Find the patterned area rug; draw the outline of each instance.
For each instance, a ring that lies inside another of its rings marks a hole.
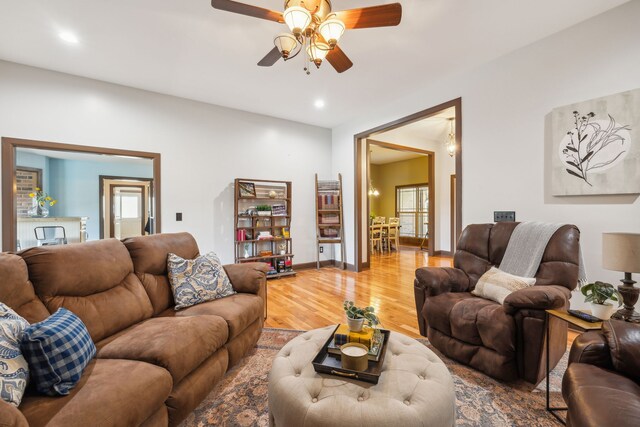
[[[226,426],[252,427],[257,426],[268,427],[267,378],[273,358],[287,342],[303,332],[299,331],[265,328],[256,348],[238,366],[234,367],[214,389],[194,412],[182,423],[181,427]],[[429,344],[427,339],[419,340],[442,358],[452,374],[456,388],[457,418],[456,425],[461,426],[518,426],[535,427],[558,426],[557,422],[545,409],[545,385],[544,381],[536,387],[525,382],[503,383],[443,356]],[[560,391],[561,379],[567,365],[567,353],[551,374],[551,406],[564,406]]]

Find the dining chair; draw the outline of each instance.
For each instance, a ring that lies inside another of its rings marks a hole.
[[[371,252],[377,251],[378,252],[383,252],[384,248],[382,244],[382,225],[378,223],[379,224],[373,224],[370,228],[370,236]]]
[[[390,253],[392,248],[392,242],[395,246],[396,251],[398,250],[399,246],[399,227],[397,223],[390,223],[388,228],[387,237],[387,246],[389,250]]]
[[[389,220],[389,224],[399,224],[400,222],[400,221],[399,217],[390,217]]]
[[[61,226],[40,226],[34,228],[34,231],[38,246],[60,245],[68,243],[66,236],[65,228]]]

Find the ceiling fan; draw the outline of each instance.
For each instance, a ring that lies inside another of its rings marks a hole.
[[[302,51],[306,52],[308,60],[319,68],[325,58],[339,74],[352,67],[353,63],[339,47],[338,42],[346,29],[351,29],[395,26],[400,23],[402,15],[401,3],[397,3],[333,12],[330,0],[284,0],[284,13],[230,0],[210,0],[213,8],[286,24],[291,32],[281,33],[274,38],[275,46],[257,65],[268,67],[274,65],[281,57],[286,61],[295,57]],[[310,71],[305,60],[305,72],[310,75]]]

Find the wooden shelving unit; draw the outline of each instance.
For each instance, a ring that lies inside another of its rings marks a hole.
[[[318,180],[318,176],[316,173],[315,178],[316,200],[316,214],[317,242],[316,246],[317,256],[317,268],[320,269],[320,247],[324,244],[339,244],[341,251],[341,259],[342,269],[346,268],[344,232],[343,213],[342,180],[341,174],[338,174],[338,180],[327,180],[329,181]]]
[[[294,256],[292,246],[292,239],[290,235],[291,219],[291,181],[273,181],[254,179],[243,179],[237,178],[234,183],[235,202],[234,211],[235,224],[234,253],[236,263],[251,262],[263,262],[270,265],[271,269],[266,277],[273,278],[295,275],[292,265]],[[257,209],[259,205],[272,207],[279,206],[281,214],[266,214],[259,215]],[[243,194],[240,189],[242,184],[248,185],[254,188],[255,196]]]

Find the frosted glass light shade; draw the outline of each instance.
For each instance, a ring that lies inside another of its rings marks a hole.
[[[320,25],[319,31],[322,36],[332,48],[336,45],[343,34],[345,30],[345,25],[339,20],[335,18],[327,20]]]
[[[295,49],[298,43],[295,37],[288,33],[282,33],[274,38],[274,44],[278,49],[281,53],[284,58],[288,58],[290,53]]]
[[[312,18],[311,13],[307,10],[301,7],[297,6],[292,6],[284,11],[283,16],[285,22],[292,32],[296,36],[300,35],[308,26],[311,22]]]
[[[310,58],[315,64],[319,66],[325,58],[330,50],[330,47],[324,43],[319,42],[317,43],[313,43],[307,47],[307,52]]]

